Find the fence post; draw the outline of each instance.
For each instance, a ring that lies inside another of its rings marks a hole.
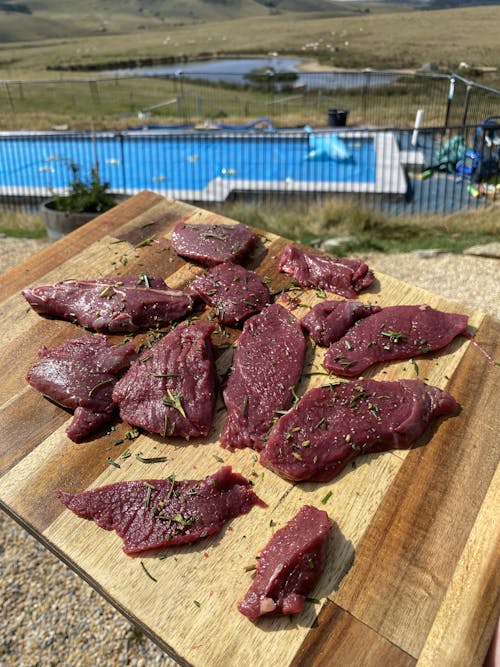
[[[362,111],[363,121],[366,125],[367,121],[367,112],[368,96],[370,88],[370,78],[371,74],[370,71],[365,70],[364,75],[364,81],[362,93]]]
[[[10,105],[12,111],[16,110],[14,108],[13,100],[11,95],[9,86],[8,82],[5,82],[5,88],[7,97],[9,101],[9,105]]]
[[[463,115],[462,121],[462,125],[466,125],[469,106],[470,98],[470,93],[472,89],[471,85],[467,84],[465,101]]]
[[[449,81],[449,87],[447,101],[444,125],[446,129],[449,124],[449,117],[451,108],[451,104],[454,96],[455,78],[451,77]]]
[[[120,158],[122,169],[122,188],[125,193],[127,185],[126,180],[126,170],[124,156],[124,137],[121,131],[118,135],[120,146]]]

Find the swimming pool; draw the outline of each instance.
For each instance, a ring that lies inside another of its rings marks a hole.
[[[309,135],[305,132],[287,132],[154,131],[88,134],[60,132],[0,133],[0,194],[48,196],[66,189],[71,178],[70,163],[80,165],[82,175],[87,175],[97,160],[101,179],[109,182],[112,190],[119,193],[132,194],[147,189],[176,198],[194,201],[224,201],[233,192],[350,192],[400,194],[406,192],[406,181],[398,156],[397,144],[392,133],[348,130],[334,133],[343,141],[350,158],[339,160],[324,156],[310,160]],[[317,135],[327,139],[333,133],[323,132]]]

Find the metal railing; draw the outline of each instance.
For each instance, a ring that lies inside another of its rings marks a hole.
[[[76,164],[85,177],[97,163],[101,180],[108,181],[113,192],[131,195],[144,189],[203,205],[238,199],[261,202],[320,201],[330,198],[344,198],[369,208],[377,208],[392,214],[446,213],[487,204],[499,196],[500,121],[498,117],[481,124],[400,129],[340,127],[318,130],[277,130],[272,126],[243,131],[166,129],[111,132],[0,132],[0,200],[4,207],[25,207],[28,202],[32,205],[66,190],[72,176],[70,165]]]

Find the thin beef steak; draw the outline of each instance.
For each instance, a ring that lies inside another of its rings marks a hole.
[[[374,277],[373,273],[363,261],[356,259],[338,258],[330,256],[306,252],[288,243],[283,250],[279,263],[279,270],[293,276],[299,284],[305,287],[319,288],[336,293],[346,298],[355,298],[358,292],[372,284]]]
[[[239,265],[231,263],[223,263],[209,269],[206,274],[198,277],[191,283],[190,290],[209,305],[215,307],[215,313],[218,320],[223,324],[236,325],[240,323],[251,315],[261,311],[263,307],[270,302],[270,294],[268,288],[262,282],[257,274]]]
[[[306,504],[284,527],[277,531],[259,555],[254,581],[243,599],[238,605],[239,611],[253,621],[263,615],[294,614],[302,610],[305,599],[315,587],[323,571],[326,558],[329,533],[332,523],[326,512]]]
[[[328,481],[337,476],[351,460],[362,454],[410,448],[425,430],[431,420],[439,416],[453,412],[457,406],[455,399],[448,393],[436,387],[427,385],[419,380],[404,380],[392,382],[380,382],[368,379],[357,382],[344,382],[309,390],[295,408],[282,417],[273,429],[260,456],[260,462],[285,479],[297,481]]]
[[[172,245],[177,253],[181,256],[195,261],[206,266],[212,266],[225,262],[240,262],[250,251],[254,246],[258,238],[247,226],[240,224],[233,225],[215,224],[191,224],[180,222],[174,228],[172,235]]]
[[[311,310],[301,321],[302,327],[309,333],[311,337],[318,345],[327,346],[341,338],[353,325],[358,320],[381,310],[380,306],[367,306],[359,302],[347,301],[324,301],[315,305]]]
[[[266,506],[251,489],[250,482],[240,474],[232,472],[231,467],[227,466],[202,480],[176,481],[173,475],[166,479],[155,479],[121,482],[90,490],[77,494],[72,494],[59,490],[58,495],[63,504],[80,517],[95,521],[102,528],[115,531],[123,539],[123,550],[129,555],[154,549],[191,543],[220,531],[224,524],[231,519],[249,512],[254,505]]]
[[[288,409],[292,403],[294,387],[300,378],[306,346],[305,338],[297,319],[278,303],[266,307],[260,314],[252,317],[245,322],[234,356],[233,369],[223,393],[224,401],[228,411],[228,417],[221,436],[221,445],[228,449],[241,448],[246,446],[260,449],[278,411]]]
[[[466,332],[468,317],[464,315],[439,311],[425,305],[401,305],[388,307],[358,322],[343,338],[332,344],[325,354],[324,365],[330,371],[341,376],[352,377],[360,374],[375,363],[396,360],[407,359],[440,349],[446,346],[458,335]]]
[[[57,317],[103,333],[118,333],[140,331],[155,327],[161,327],[180,319],[192,308],[192,297],[184,291],[169,289],[161,278],[130,277],[103,278],[92,280],[67,280],[51,285],[44,285],[26,289],[22,292],[30,305],[38,313]]]
[[[130,342],[116,346],[103,335],[95,334],[67,341],[51,351],[43,345],[39,352],[39,360],[29,371],[26,379],[30,385],[60,405],[75,411],[74,418],[66,432],[73,441],[80,442],[104,424],[111,421],[116,405],[112,397],[113,388],[117,379],[129,366],[136,357],[135,347]]]
[[[186,439],[208,435],[214,415],[216,398],[216,376],[212,346],[210,336],[215,327],[205,322],[196,322],[188,326],[181,324],[143,353],[116,385],[112,396],[119,406],[122,419],[134,425],[164,436],[180,436]]]

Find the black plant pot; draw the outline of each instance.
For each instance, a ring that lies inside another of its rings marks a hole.
[[[55,208],[54,200],[49,200],[41,204],[40,209],[44,219],[45,225],[49,239],[56,240],[66,235],[102,214],[102,212],[96,213],[64,211],[60,211]],[[127,198],[123,196],[119,195],[115,198],[117,204]]]

